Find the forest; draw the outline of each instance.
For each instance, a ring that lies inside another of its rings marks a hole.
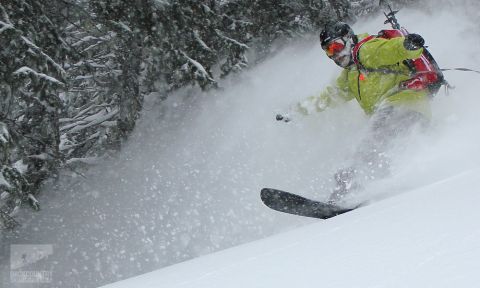
[[[204,90],[221,89],[221,79],[252,67],[274,54],[277,47],[310,34],[317,34],[326,22],[336,18],[351,24],[386,7],[388,1],[368,0],[350,1],[342,0],[74,0],[1,0],[0,6],[0,125],[0,227],[10,229],[19,224],[14,218],[20,209],[40,210],[41,205],[36,196],[46,182],[58,179],[60,171],[69,171],[70,175],[82,176],[83,171],[116,153],[131,133],[142,111],[144,96],[154,93],[162,100],[181,87],[197,86]],[[395,8],[410,4],[415,1],[395,1]]]

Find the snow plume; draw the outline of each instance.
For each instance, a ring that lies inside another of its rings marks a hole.
[[[366,198],[387,197],[393,193],[429,184],[447,177],[478,166],[480,162],[480,140],[478,124],[478,113],[477,108],[480,104],[480,75],[473,72],[448,71],[444,72],[446,80],[455,88],[447,92],[442,89],[432,101],[432,124],[428,132],[419,132],[407,141],[396,143],[391,153],[395,155],[392,170],[392,177],[372,184],[371,190],[362,196]],[[459,3],[450,1],[441,1],[441,3],[436,2],[429,7],[428,13],[406,9],[399,12],[397,17],[402,25],[412,33],[417,33],[424,36],[429,50],[433,54],[441,68],[455,68],[460,67],[478,70],[480,66],[480,57],[477,50],[480,45],[479,30],[474,17],[468,17],[474,21],[460,21]],[[375,31],[373,24],[382,20],[380,15],[376,20],[357,27],[356,32]],[[479,3],[472,1],[461,1],[469,12],[466,14],[473,16],[472,10],[478,11]],[[437,9],[440,3],[444,9]]]
[[[54,282],[44,287],[93,287],[149,271],[187,259],[293,228],[312,221],[271,211],[259,204],[259,192],[262,187],[276,187],[318,199],[325,199],[331,186],[332,174],[344,165],[362,137],[367,120],[355,102],[308,117],[294,117],[290,123],[275,122],[275,114],[287,110],[290,105],[318,92],[337,76],[340,70],[322,53],[315,34],[310,41],[292,45],[252,70],[219,83],[225,90],[202,93],[195,89],[185,89],[158,104],[154,94],[147,100],[145,112],[130,141],[116,159],[101,164],[82,177],[62,177],[59,182],[46,187],[39,200],[43,203],[43,209],[35,214],[20,215],[22,226],[14,235],[3,235],[2,243],[30,243],[53,244],[54,250],[43,270],[52,270]],[[392,147],[392,176],[372,184],[360,198],[377,199],[438,180],[479,165],[480,158],[477,108],[479,103],[480,79],[477,74],[462,72],[445,72],[447,80],[456,87],[448,96],[442,91],[432,101],[433,109],[432,128],[427,132],[417,133],[407,141]],[[477,51],[479,44],[477,23],[461,16],[464,10],[445,2],[445,9],[422,12],[405,9],[398,13],[399,22],[408,29],[425,37],[430,50],[441,66],[447,68],[463,67],[479,69],[480,61]],[[354,27],[354,31],[375,33],[382,28],[383,17],[379,16]],[[8,260],[1,260],[2,270],[8,275],[9,267]]]

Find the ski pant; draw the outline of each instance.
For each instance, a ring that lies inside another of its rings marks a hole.
[[[341,199],[344,195],[354,189],[359,189],[362,185],[362,183],[386,177],[390,172],[390,159],[387,153],[396,140],[408,136],[409,132],[415,127],[425,128],[428,124],[428,119],[421,113],[409,109],[389,105],[378,109],[374,114],[370,120],[368,130],[366,135],[360,143],[354,155],[352,165],[346,168],[339,169],[334,177],[336,185],[329,201],[334,203]]]

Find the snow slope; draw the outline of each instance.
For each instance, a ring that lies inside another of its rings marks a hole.
[[[107,286],[112,288],[127,287],[306,287],[313,285],[328,287],[476,287],[480,278],[477,274],[480,244],[478,218],[480,158],[479,99],[480,79],[473,73],[447,72],[446,77],[457,88],[448,95],[441,91],[432,103],[434,113],[432,130],[427,133],[417,135],[393,148],[395,164],[392,177],[372,184],[361,197],[378,202],[348,214],[209,255]],[[327,179],[319,175],[333,170],[361,136],[365,120],[354,106],[347,106],[335,111],[292,122],[289,126],[269,126],[263,131],[260,126],[255,127],[255,132],[271,134],[278,143],[263,157],[277,159],[273,164],[278,175],[290,175],[282,178],[273,177],[270,183],[270,173],[262,174],[268,181],[260,181],[258,186],[273,186],[319,199],[325,196],[315,192]],[[473,20],[479,16],[469,1],[454,2],[436,1],[440,8],[423,11],[403,10],[397,16],[409,30],[426,36],[430,50],[442,67],[480,67],[480,57],[476,51],[480,46],[478,26]],[[308,76],[298,71],[295,65],[277,61],[258,68],[253,75],[259,79],[249,82],[255,94],[261,94],[265,86],[277,90],[280,100],[258,99],[269,113],[267,100],[281,107],[314,90]],[[286,79],[278,87],[267,86],[270,81],[268,74],[281,69],[293,71],[290,75],[295,81],[306,85],[301,88]],[[309,70],[315,63],[302,63],[307,70],[321,76],[315,85],[324,86],[335,67],[322,59],[320,71]],[[355,26],[355,31],[376,31],[383,19],[379,17]],[[297,61],[307,59],[298,55],[298,46],[281,53],[278,57],[290,57]],[[271,223],[281,226],[296,216],[283,216]],[[244,109],[257,109],[249,105],[240,105],[239,113],[245,113]],[[234,119],[246,120],[233,111]],[[259,208],[255,208],[256,213],[270,213]],[[308,131],[316,131],[318,137],[308,135]],[[238,124],[240,131],[249,126]],[[264,118],[253,115],[255,121]],[[272,94],[266,91],[263,96]]]
[[[136,288],[189,287],[195,288],[236,287],[274,287],[278,288],[307,287],[397,287],[423,288],[432,287],[479,287],[480,277],[478,273],[480,254],[480,227],[478,207],[480,196],[476,187],[480,187],[480,170],[471,170],[395,197],[361,208],[349,213],[274,236],[212,254],[113,284],[104,286],[104,288]]]

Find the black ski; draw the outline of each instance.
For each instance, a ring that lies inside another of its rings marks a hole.
[[[296,215],[315,218],[326,219],[351,211],[359,207],[358,206],[353,208],[346,208],[335,205],[308,199],[295,194],[275,189],[267,188],[261,189],[261,198],[264,204],[273,210]]]

